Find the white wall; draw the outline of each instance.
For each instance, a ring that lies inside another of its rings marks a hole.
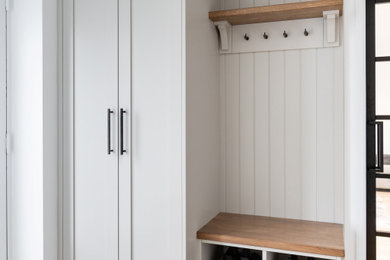
[[[186,66],[186,107],[187,121],[186,125],[187,137],[187,148],[186,152],[187,164],[187,259],[200,259],[200,243],[196,238],[196,232],[220,211],[220,191],[219,187],[220,179],[220,124],[219,107],[220,103],[219,86],[219,61],[217,32],[214,25],[208,18],[209,11],[218,9],[218,0],[188,0],[186,9],[187,31],[186,43],[187,47]]]
[[[343,75],[343,40],[340,47],[221,55],[221,76],[222,158],[223,162],[221,184],[223,209],[228,212],[343,223],[344,217],[344,193],[343,189],[344,173],[344,98]],[[291,1],[233,1],[225,0],[222,5],[226,9],[230,9],[289,2],[299,2],[299,0]]]
[[[57,32],[57,1],[49,0],[42,0],[42,27],[43,32],[42,45],[43,65],[42,69],[43,81],[42,96],[43,94],[43,109],[42,113],[43,119],[43,194],[44,252],[44,259],[55,259],[57,256],[57,194],[58,161],[57,153],[58,141],[57,120],[58,116],[57,79],[57,45],[58,41]]]
[[[1,0],[0,3],[0,260],[7,260],[7,213],[6,209],[7,205],[7,183],[6,160],[6,37],[6,21],[5,4],[5,0]]]
[[[365,89],[366,84],[365,57],[365,0],[344,0],[344,17],[345,47],[344,62],[345,76],[345,105],[346,117],[345,124],[346,134],[345,145],[346,149],[345,158],[345,232],[346,260],[361,260],[366,259],[366,162],[366,137],[365,133],[366,125],[366,120],[365,116],[366,112]]]
[[[56,161],[56,133],[57,129],[56,114],[57,109],[56,100],[56,47],[57,43],[56,26],[56,5],[54,1],[30,0],[16,0],[11,2],[8,14],[8,89],[9,115],[8,130],[11,136],[11,150],[9,156],[9,257],[14,260],[23,259],[56,259],[56,176],[57,172]]]

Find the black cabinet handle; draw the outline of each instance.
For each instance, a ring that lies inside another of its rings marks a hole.
[[[107,109],[107,140],[108,154],[110,154],[115,151],[111,148],[111,116],[114,112],[113,110],[109,109]]]
[[[122,155],[127,152],[124,148],[124,135],[123,131],[124,125],[124,114],[126,114],[126,112],[125,110],[121,108],[120,111],[120,154]]]
[[[378,158],[377,171],[382,172],[384,171],[384,149],[383,144],[384,146],[383,131],[383,122],[376,122],[377,128],[377,150]]]
[[[376,128],[376,154],[376,165],[374,169],[369,169],[376,172],[383,172],[384,170],[384,149],[383,144],[384,146],[383,131],[383,122],[379,121],[371,121],[373,122],[369,122],[369,125]]]

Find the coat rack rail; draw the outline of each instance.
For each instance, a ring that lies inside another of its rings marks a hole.
[[[216,26],[219,32],[220,46],[220,53],[234,53],[281,50],[313,48],[334,47],[339,46],[340,42],[339,36],[340,32],[340,27],[339,18],[342,14],[343,0],[316,0],[318,1],[303,2],[239,9],[222,11],[210,12],[209,16]],[[278,35],[282,36],[281,40]]]

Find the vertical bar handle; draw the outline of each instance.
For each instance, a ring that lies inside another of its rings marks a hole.
[[[124,148],[124,129],[123,131],[124,125],[124,114],[126,114],[126,112],[125,110],[121,108],[120,111],[120,154],[122,155],[127,152]]]
[[[111,147],[111,116],[114,112],[113,110],[109,109],[107,109],[107,146],[108,150],[107,150],[109,155],[114,151]]]
[[[376,122],[377,128],[377,154],[378,158],[377,163],[377,171],[379,172],[383,172],[384,170],[384,149],[383,144],[384,146],[383,129],[383,122]]]

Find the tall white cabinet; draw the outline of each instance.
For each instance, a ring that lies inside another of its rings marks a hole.
[[[182,69],[183,56],[182,35],[182,1],[102,0],[63,0],[62,5],[62,123],[62,173],[61,242],[60,253],[63,260],[164,259],[184,259],[184,182],[184,119],[182,99],[184,95]]]
[[[130,257],[128,247],[118,247],[121,242],[130,245],[130,217],[129,212],[131,207],[130,194],[131,187],[130,176],[129,124],[130,98],[130,73],[120,73],[120,69],[124,66],[129,70],[130,58],[129,53],[130,47],[129,40],[126,47],[121,45],[125,40],[118,35],[130,34],[129,25],[130,13],[119,13],[119,9],[129,8],[125,1],[89,0],[75,0],[74,5],[74,144],[74,222],[75,259],[125,259]],[[125,19],[119,20],[119,15],[125,15]],[[125,26],[127,31],[119,31]]]

